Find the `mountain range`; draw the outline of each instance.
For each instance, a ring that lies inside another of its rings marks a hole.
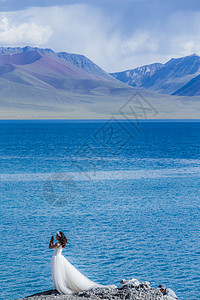
[[[81,55],[62,52],[57,53],[50,49],[33,48],[28,46],[23,48],[17,47],[0,47],[0,119],[57,119],[101,119],[113,117],[120,118],[198,118],[200,109],[199,105],[200,99],[199,95],[198,56],[194,55],[185,58],[181,58],[178,66],[178,61],[173,59],[165,65],[159,63],[123,72],[112,74],[107,73],[85,56]],[[141,102],[147,107],[147,111],[151,110],[153,114],[145,115],[142,114]],[[136,102],[137,115],[130,103]],[[170,93],[175,95],[167,95],[167,88]],[[168,87],[164,88],[165,80]],[[189,97],[192,93],[194,97]],[[187,94],[187,98],[182,96]],[[129,78],[130,82],[125,79]]]
[[[200,76],[200,57],[196,54],[192,54],[192,55],[180,58],[169,60],[166,64],[156,63],[120,72],[110,74],[115,78],[131,86],[150,90],[158,93],[171,95],[169,94],[184,96],[191,96],[200,95],[199,74]]]
[[[59,118],[62,113],[69,115],[73,115],[74,118],[84,116],[86,110],[88,115],[89,109],[94,101],[95,97],[118,95],[131,89],[127,89],[127,85],[115,79],[87,58],[81,55],[72,54],[60,52],[60,54],[48,49],[33,48],[28,46],[23,48],[18,48],[4,47],[0,48],[0,91],[1,89],[0,100],[1,110],[0,114],[1,118],[9,115],[12,119],[16,115],[20,117],[26,116],[28,111],[31,119],[37,113],[42,119],[50,116]]]

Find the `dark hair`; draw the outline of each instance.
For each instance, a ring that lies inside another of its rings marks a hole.
[[[66,244],[67,242],[68,244],[67,239],[63,232],[59,231],[60,237],[59,235],[60,239],[60,242],[63,248],[67,245]]]

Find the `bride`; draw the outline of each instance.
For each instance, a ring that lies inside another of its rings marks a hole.
[[[59,241],[54,245],[54,238],[52,235],[49,245],[49,249],[54,249],[54,254],[51,259],[51,269],[54,287],[60,294],[74,294],[72,293],[88,290],[95,287],[106,287],[103,285],[97,284],[86,277],[81,273],[62,255],[62,251],[65,247],[67,243],[67,239],[62,231],[58,231],[55,238]],[[111,286],[105,286],[108,287],[117,287],[113,285]]]

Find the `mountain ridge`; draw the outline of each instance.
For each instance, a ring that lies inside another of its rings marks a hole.
[[[193,96],[194,94],[194,92],[196,96],[200,95],[200,75],[198,75],[191,80],[185,85],[175,92],[174,91],[173,95],[184,96]]]
[[[28,53],[32,51],[36,51],[39,53],[43,54],[47,54],[59,57],[60,58],[64,59],[80,69],[84,70],[89,73],[95,75],[97,75],[105,77],[111,79],[112,77],[101,68],[84,55],[65,52],[56,52],[48,48],[42,48],[26,46],[24,47],[0,47],[0,55],[12,55],[24,53]]]
[[[168,118],[175,119],[193,118],[198,119],[200,112],[200,97],[185,97],[183,102],[183,97],[174,95],[175,96],[162,95],[150,90],[130,86],[114,78],[84,56],[61,52],[57,53],[50,49],[44,49],[29,47],[22,48],[18,47],[4,47],[0,48],[0,105],[0,119],[108,119],[112,117],[122,119],[164,119]],[[145,79],[150,72],[152,78],[158,71],[163,69],[162,64],[152,64],[151,67],[146,67],[137,70]]]
[[[130,69],[122,72],[110,73],[113,77],[123,82],[135,87],[146,89],[159,93],[169,95],[173,95],[177,94],[176,91],[180,90],[184,86],[191,80],[200,74],[200,58],[198,54],[191,54],[191,55],[179,58],[173,58],[168,61],[164,64],[159,63],[147,65],[133,69]],[[144,76],[142,72],[143,69],[152,69],[152,66],[154,66],[153,72],[149,72]],[[194,92],[190,91],[190,96],[198,95],[196,88]],[[182,91],[182,96],[184,96]]]

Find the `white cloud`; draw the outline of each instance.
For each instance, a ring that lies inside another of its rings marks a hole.
[[[84,54],[107,71],[115,71],[134,66],[136,59],[132,60],[133,56],[142,53],[144,54],[149,51],[152,52],[157,49],[157,40],[152,38],[150,33],[146,30],[133,30],[133,34],[131,36],[125,37],[119,27],[118,20],[114,15],[111,18],[104,15],[101,10],[84,4],[79,4],[60,7],[50,7],[43,9],[31,8],[31,12],[34,17],[34,21],[39,22],[46,24],[50,21],[54,34],[50,38],[46,46],[58,51],[64,51]]]
[[[171,53],[176,53],[179,55],[187,55],[196,52],[200,54],[200,25],[199,21],[200,17],[200,11],[193,12],[193,11],[189,12],[185,12],[179,11],[180,12],[173,13],[170,17],[165,27],[165,31],[169,34],[166,38],[166,46],[167,44],[166,50]],[[164,49],[164,42],[163,47]]]
[[[19,45],[23,44],[38,45],[44,45],[48,40],[52,33],[52,29],[48,26],[40,26],[40,25],[33,22],[21,22],[20,24],[16,24],[15,20],[17,20],[18,13],[1,13],[0,16],[0,41],[1,45]]]
[[[159,20],[151,27],[147,25],[133,27],[128,35],[121,26],[121,19],[115,14],[111,15],[107,15],[99,8],[84,4],[75,4],[73,5],[46,7],[44,8],[40,7],[30,8],[22,11],[8,12],[0,14],[0,43],[6,45],[31,45],[51,48],[56,51],[63,51],[84,54],[107,71],[111,72],[123,70],[154,62],[164,62],[173,57],[177,57],[195,52],[200,53],[200,12],[196,12],[180,11],[171,13],[164,18]]]

